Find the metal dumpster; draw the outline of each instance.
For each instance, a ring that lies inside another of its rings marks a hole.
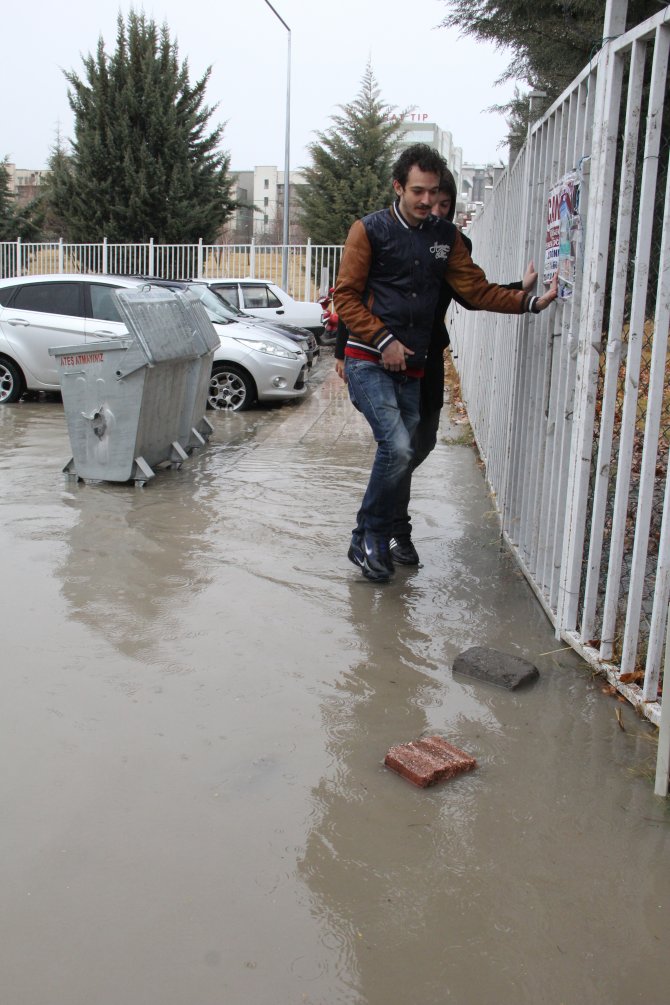
[[[117,290],[118,307],[130,331],[142,344],[158,328],[156,336],[167,327],[178,328],[185,343],[190,345],[196,355],[189,363],[177,440],[189,454],[196,446],[204,445],[214,429],[205,416],[207,394],[211,376],[213,353],[220,345],[220,340],[199,297],[190,290],[171,290],[159,287],[143,287],[137,290]]]
[[[199,425],[198,414],[204,415],[213,350],[205,346],[220,343],[206,315],[204,319],[171,290],[145,287],[117,294],[118,305],[131,332],[128,336],[76,346],[59,346],[48,350],[59,361],[60,383],[73,456],[63,470],[80,479],[144,483],[155,475],[154,466],[161,464],[179,464],[186,459],[195,439],[205,442],[201,432],[194,438],[193,431]]]

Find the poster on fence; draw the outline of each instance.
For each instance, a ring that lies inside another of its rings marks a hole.
[[[559,299],[565,300],[572,297],[575,285],[577,265],[581,257],[582,223],[580,212],[580,174],[576,170],[565,175],[550,191],[547,210],[547,228],[543,280],[547,286],[558,268],[559,276]]]

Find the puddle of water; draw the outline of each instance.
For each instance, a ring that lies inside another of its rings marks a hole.
[[[277,1002],[457,1005],[662,1002],[667,997],[670,813],[652,794],[653,732],[632,710],[601,694],[600,685],[559,642],[498,538],[479,471],[468,448],[441,445],[415,479],[415,534],[424,568],[400,571],[387,588],[365,583],[346,559],[348,537],[370,465],[371,445],[336,385],[326,384],[299,407],[214,418],[215,440],[178,471],[162,473],[147,487],[75,485],[59,473],[70,452],[60,404],[45,401],[0,408],[0,545],[4,559],[2,668],[5,691],[0,747],[7,769],[0,784],[4,812],[2,959],[6,1000],[31,1005],[60,1001],[81,1005]],[[478,757],[477,772],[421,792],[383,767],[389,746],[435,731]],[[454,655],[472,645],[488,645],[532,659],[542,674],[536,686],[516,694],[451,678]]]

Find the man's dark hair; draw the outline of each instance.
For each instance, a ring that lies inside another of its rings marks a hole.
[[[443,170],[439,186],[439,192],[449,196],[451,200],[451,204],[449,212],[446,217],[449,221],[453,221],[455,213],[457,197],[457,190],[455,178],[450,170],[446,166]]]
[[[398,181],[403,188],[406,186],[409,172],[412,166],[417,166],[421,171],[435,173],[441,176],[446,168],[446,163],[438,151],[426,144],[417,143],[405,148],[393,166],[392,181]]]

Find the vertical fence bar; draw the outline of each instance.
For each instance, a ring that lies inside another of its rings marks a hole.
[[[310,238],[308,238],[305,254],[305,299],[309,301],[314,300],[312,278],[312,243]]]
[[[655,794],[664,797],[668,796],[670,767],[670,694],[667,694],[661,706],[661,717],[658,744],[658,749],[655,782]],[[670,678],[670,607],[667,613],[667,622],[665,653],[664,692],[666,683]]]
[[[533,345],[528,407],[528,431],[529,443],[526,451],[527,467],[524,489],[521,520],[523,533],[520,543],[524,561],[531,571],[535,571],[537,537],[539,531],[537,498],[544,458],[543,443],[546,426],[544,411],[546,369],[547,363],[546,318],[541,315],[528,320],[530,341]],[[536,186],[535,213],[540,213],[540,206],[544,208],[548,190],[555,175],[555,149],[557,133],[556,119],[552,117],[547,124],[543,154],[540,161]],[[540,231],[536,224],[538,217],[534,216],[533,223],[538,242]]]
[[[663,639],[663,622],[670,595],[670,467],[667,468],[665,486],[664,505],[660,531],[660,543],[655,578],[655,590],[647,652],[642,699],[646,702],[656,701],[659,680]],[[670,704],[670,689],[666,693],[666,701]]]
[[[561,424],[560,475],[556,493],[557,502],[554,524],[552,559],[552,572],[548,600],[551,612],[557,610],[567,506],[567,491],[570,467],[570,454],[573,431],[578,340],[577,331],[579,323],[584,285],[584,250],[581,246],[577,272],[577,279],[569,312],[563,311],[564,332],[562,346],[565,369],[565,397]],[[576,132],[573,162],[580,173],[580,215],[589,202],[589,175],[582,169],[591,152],[596,83],[596,73],[590,69],[588,73],[579,85],[579,101],[580,115]]]

